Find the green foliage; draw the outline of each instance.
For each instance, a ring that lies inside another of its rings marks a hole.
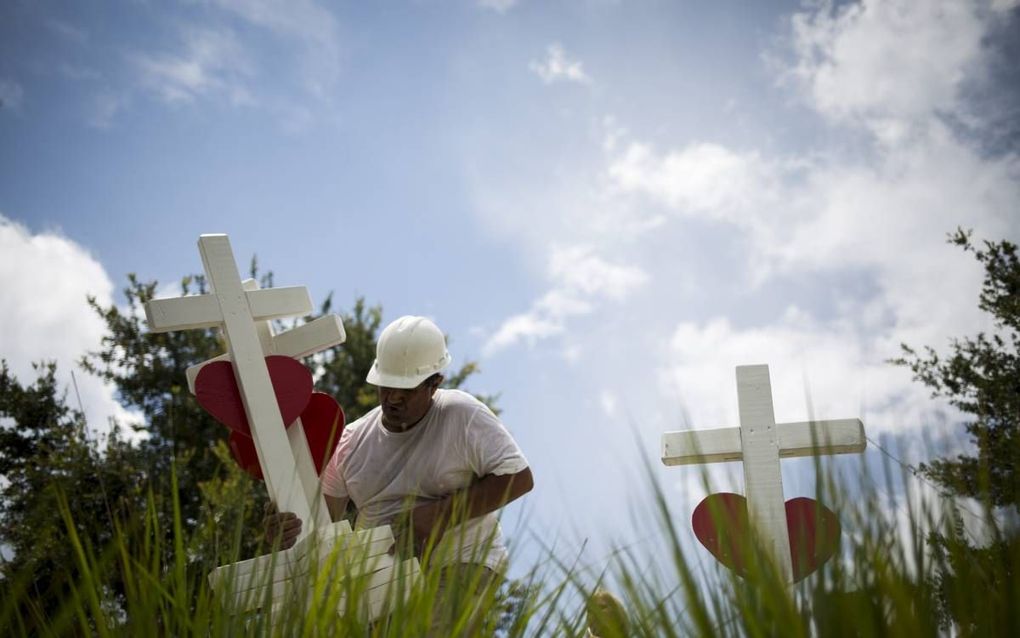
[[[135,470],[139,459],[138,452],[122,439],[118,430],[114,428],[101,452],[95,442],[88,439],[82,414],[68,408],[63,395],[58,392],[54,363],[36,366],[38,377],[32,386],[23,386],[14,378],[5,362],[0,362],[0,420],[9,420],[10,426],[0,428],[0,475],[3,479],[0,495],[0,543],[11,557],[0,565],[0,572],[6,580],[16,579],[21,586],[35,594],[25,612],[43,617],[55,611],[70,585],[72,556],[64,526],[57,513],[58,494],[73,494],[67,508],[78,533],[97,547],[107,547],[112,541],[110,522],[126,515],[140,496]],[[110,595],[122,594],[121,580],[112,575],[106,582]]]
[[[934,396],[943,397],[972,419],[964,425],[976,447],[976,454],[961,454],[952,459],[938,459],[922,466],[922,472],[951,493],[988,501],[995,506],[1010,507],[1020,514],[1020,358],[1020,262],[1016,245],[1008,241],[984,242],[984,248],[976,247],[971,241],[969,232],[958,229],[950,238],[950,242],[971,253],[986,269],[978,306],[993,318],[997,332],[952,340],[949,355],[940,356],[932,347],[925,347],[923,355],[903,344],[903,356],[893,363],[910,367],[917,380],[930,388]]]

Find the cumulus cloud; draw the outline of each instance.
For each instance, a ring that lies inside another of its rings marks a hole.
[[[589,84],[591,80],[584,70],[581,61],[569,57],[561,44],[553,43],[547,47],[545,59],[539,60],[530,61],[529,69],[540,77],[545,84],[551,84],[557,82],[571,82],[581,84]]]
[[[991,17],[978,2],[960,2],[956,0],[870,0],[836,7],[829,2],[814,10],[797,13],[791,20],[791,39],[796,59],[787,71],[800,85],[807,100],[822,115],[836,121],[863,124],[890,142],[898,141],[913,129],[922,128],[940,115],[951,114],[960,115],[964,107],[961,89],[969,78],[982,73],[983,51],[982,40],[995,13],[1006,8],[994,8]]]
[[[71,380],[71,371],[77,368],[76,360],[88,350],[98,348],[104,329],[102,321],[86,304],[87,295],[94,295],[101,304],[110,305],[113,286],[102,265],[83,248],[67,238],[48,232],[33,234],[26,228],[0,215],[0,306],[5,310],[0,316],[0,352],[19,381],[27,386],[36,380],[31,364],[43,361],[56,361],[59,380],[68,392],[69,404],[78,406]],[[107,432],[111,417],[124,424],[137,421],[115,401],[113,388],[78,370],[76,378],[87,420],[95,432]]]

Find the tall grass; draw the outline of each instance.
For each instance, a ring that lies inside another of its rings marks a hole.
[[[741,578],[718,566],[683,530],[690,512],[675,512],[663,491],[650,480],[662,553],[657,557],[658,571],[648,570],[646,555],[621,549],[595,577],[572,561],[548,552],[530,570],[516,566],[526,577],[484,589],[474,605],[456,605],[449,620],[449,635],[583,636],[587,623],[585,601],[597,584],[611,588],[621,600],[628,616],[627,637],[709,636],[926,636],[935,635],[1020,636],[1020,544],[1001,530],[989,508],[982,510],[990,533],[980,549],[944,501],[921,497],[912,476],[888,469],[878,482],[861,476],[838,477],[818,466],[816,498],[837,513],[844,526],[840,551],[817,572],[796,585],[788,585],[748,540],[748,572]],[[366,580],[338,576],[336,559],[323,561],[293,586],[287,606],[235,613],[222,604],[224,592],[212,592],[205,568],[189,564],[188,542],[175,502],[172,521],[162,520],[152,498],[146,511],[133,521],[110,521],[115,539],[108,547],[94,547],[78,535],[65,500],[61,500],[69,542],[76,558],[58,613],[42,616],[36,593],[24,587],[25,575],[14,574],[0,583],[0,634],[16,636],[425,636],[444,600],[438,569],[425,569],[408,596],[393,596],[389,611],[372,624],[358,613],[336,613],[342,600],[346,609],[356,609],[366,601]],[[229,551],[218,562],[227,565],[243,557]],[[163,546],[164,528],[170,527],[172,547]],[[480,572],[464,576],[468,581],[483,577]],[[235,538],[254,530],[234,530]]]

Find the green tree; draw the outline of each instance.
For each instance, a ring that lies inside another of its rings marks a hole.
[[[102,447],[87,435],[83,414],[68,407],[65,396],[58,387],[54,363],[36,365],[38,377],[32,385],[19,384],[4,361],[0,363],[0,420],[10,424],[0,429],[0,526],[0,544],[10,556],[0,566],[6,596],[16,588],[29,593],[21,615],[26,618],[50,618],[58,609],[75,579],[75,561],[67,540],[67,529],[59,514],[61,497],[65,497],[78,535],[89,540],[93,547],[106,547],[112,539],[113,521],[123,520],[142,496],[137,478],[138,453],[114,428]],[[122,593],[120,580],[111,574],[106,580],[112,599]]]
[[[976,448],[976,452],[960,454],[954,458],[938,459],[920,466],[923,473],[951,493],[978,499],[997,507],[1009,507],[1020,513],[1020,357],[1020,263],[1016,245],[1008,241],[993,242],[985,241],[982,247],[973,245],[970,232],[959,229],[949,237],[949,242],[972,254],[984,267],[985,273],[978,306],[993,318],[996,331],[992,334],[983,334],[951,340],[948,355],[940,355],[932,347],[925,347],[922,355],[906,344],[902,345],[903,356],[893,362],[908,367],[914,372],[914,378],[930,388],[934,397],[943,397],[968,417],[965,427]]]

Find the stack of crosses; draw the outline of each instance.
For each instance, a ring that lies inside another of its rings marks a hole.
[[[305,286],[260,290],[252,279],[242,283],[227,235],[201,235],[198,244],[211,294],[152,300],[145,307],[149,329],[154,332],[221,327],[227,346],[227,353],[192,367],[186,374],[192,393],[200,368],[214,361],[231,360],[267,490],[280,511],[294,512],[304,523],[295,545],[289,549],[218,568],[209,575],[209,582],[227,609],[238,612],[267,607],[278,612],[287,605],[306,604],[313,593],[324,594],[310,576],[318,572],[320,585],[324,573],[341,592],[357,577],[366,579],[358,588],[362,602],[358,610],[348,610],[345,596],[328,595],[328,600],[337,602],[337,614],[358,613],[366,620],[378,619],[394,601],[395,593],[403,597],[419,577],[418,560],[397,561],[387,552],[395,541],[389,526],[354,532],[346,521],[332,523],[321,492],[315,466],[300,422],[288,428],[283,421],[265,359],[268,355],[285,355],[299,359],[342,343],[346,339],[340,318],[334,314],[274,335],[272,320],[311,314],[312,302]]]
[[[662,461],[665,465],[702,464],[742,460],[749,518],[764,548],[787,582],[793,582],[793,569],[779,458],[790,457],[858,453],[864,452],[866,441],[863,423],[858,419],[825,420],[776,424],[768,365],[749,365],[736,367],[740,427],[736,428],[667,432],[662,437]]]

